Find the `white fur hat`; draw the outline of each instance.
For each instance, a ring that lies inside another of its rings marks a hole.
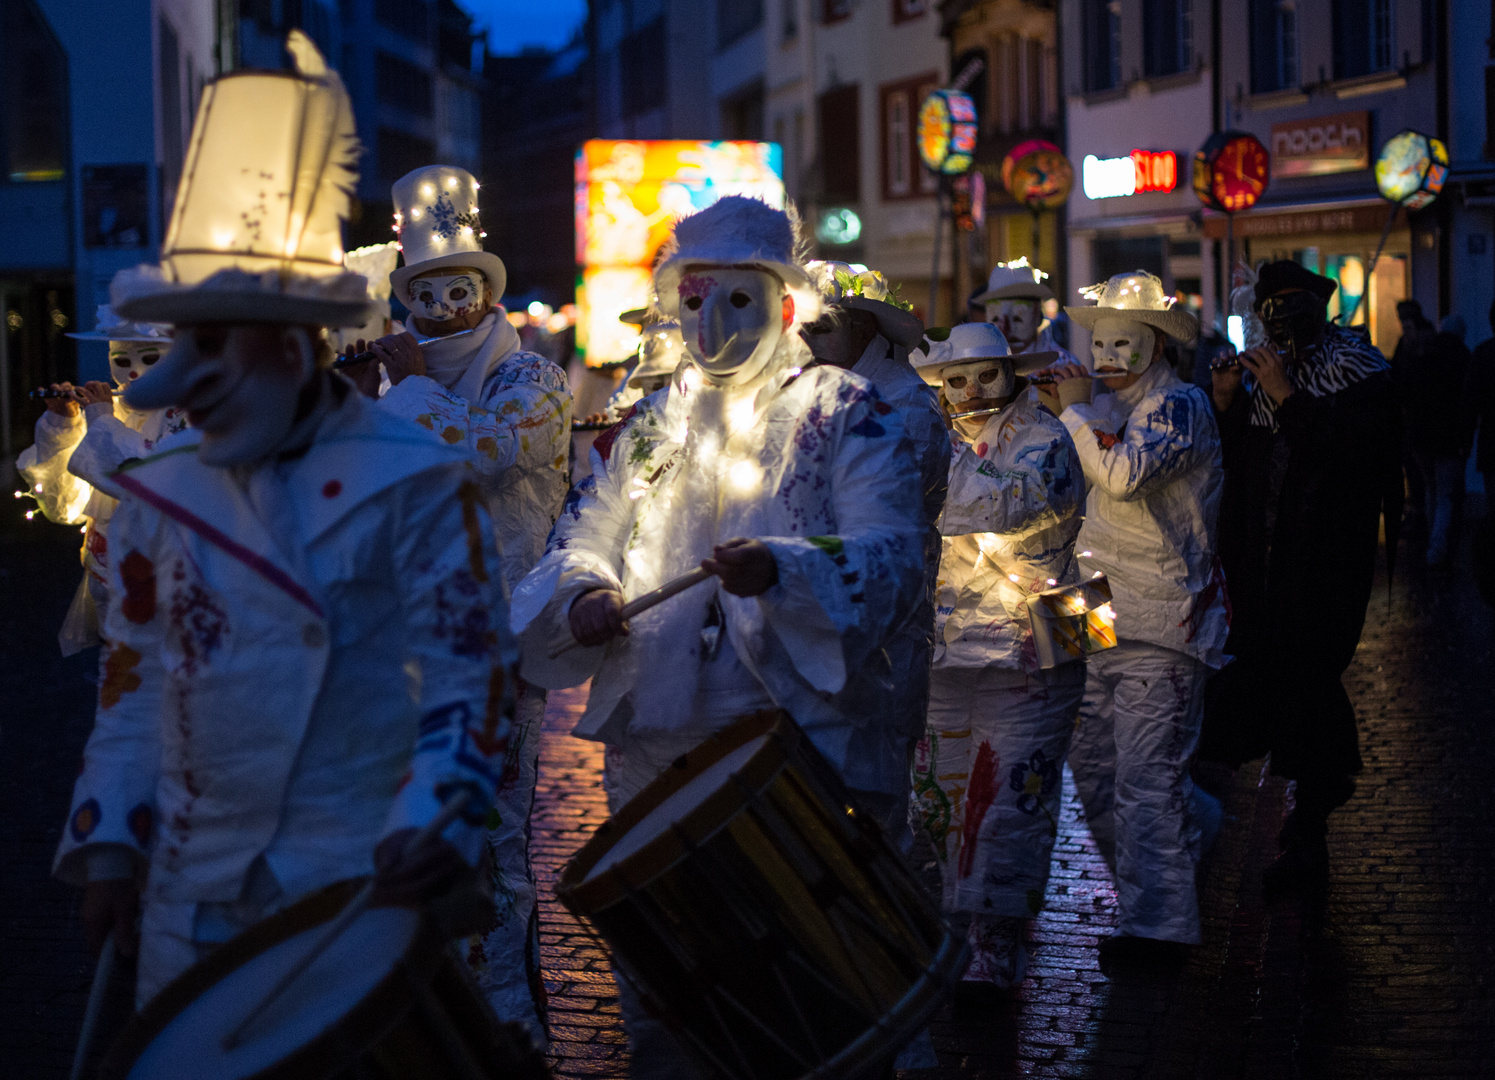
[[[1011,354],[1009,343],[1000,329],[993,324],[981,322],[960,324],[950,329],[947,340],[932,343],[928,351],[917,350],[910,354],[910,361],[923,379],[931,385],[939,385],[943,378],[943,369],[948,366],[995,358],[1006,358],[1012,363],[1015,375],[1023,375],[1047,367],[1058,359],[1058,352]]]
[[[1065,311],[1073,322],[1091,332],[1097,321],[1107,316],[1140,322],[1158,329],[1178,341],[1185,343],[1194,340],[1198,332],[1198,321],[1192,314],[1173,308],[1174,300],[1164,294],[1161,279],[1141,269],[1132,272],[1115,275],[1103,283],[1081,289],[1081,295],[1096,302],[1094,306],[1066,307]]]
[[[392,283],[404,303],[406,284],[415,276],[434,273],[443,268],[470,267],[481,272],[489,284],[492,304],[497,304],[506,289],[506,268],[498,256],[483,250],[478,205],[478,183],[468,171],[451,166],[435,165],[414,170],[395,182],[391,190],[397,232],[405,264],[391,274]]]
[[[125,319],[176,324],[210,321],[342,326],[362,324],[370,306],[363,277],[344,268],[340,231],[357,181],[356,163],[359,150],[351,104],[342,82],[306,35],[295,29],[285,42],[296,71],[241,71],[222,76],[204,87],[159,266],[144,265],[120,271],[110,284],[111,305]]]
[[[821,299],[805,269],[804,247],[793,212],[777,210],[759,199],[728,195],[700,211],[678,221],[670,239],[665,243],[652,280],[660,311],[669,319],[679,318],[679,282],[689,266],[732,267],[767,270],[779,277],[794,298],[796,323],[811,322],[820,315]]]
[[[972,299],[977,303],[986,303],[1008,298],[1017,299],[1047,300],[1056,298],[1050,288],[1042,283],[1047,274],[1035,267],[1030,266],[1025,256],[1009,263],[998,263],[990,272],[987,290]]]

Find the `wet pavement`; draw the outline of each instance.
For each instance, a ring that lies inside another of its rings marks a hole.
[[[1071,796],[1066,798],[1046,911],[1034,927],[1028,980],[1010,999],[975,1010],[943,1009],[932,1026],[940,1068],[905,1074],[911,1078],[1039,1076],[1112,1078],[1405,1077],[1495,1077],[1495,613],[1480,603],[1464,566],[1434,573],[1416,567],[1416,530],[1407,538],[1390,609],[1381,579],[1348,685],[1359,711],[1365,770],[1353,801],[1330,821],[1331,882],[1321,902],[1262,902],[1260,886],[1291,791],[1256,764],[1239,770],[1226,800],[1226,823],[1200,874],[1205,943],[1173,973],[1106,976],[1100,970],[1096,942],[1115,928],[1115,893]],[[0,1078],[65,1077],[92,965],[77,937],[77,894],[46,877],[91,712],[91,659],[61,660],[51,640],[77,579],[76,530],[36,526],[0,532],[0,867]],[[550,897],[550,884],[569,855],[605,817],[598,746],[566,735],[584,703],[583,691],[551,695],[532,841],[542,879],[542,947],[551,1016],[553,1069],[559,1076],[620,1077],[627,1072],[627,1053],[604,949]]]

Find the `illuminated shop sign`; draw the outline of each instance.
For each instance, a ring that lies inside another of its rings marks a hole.
[[[1177,186],[1177,155],[1171,151],[1154,151],[1134,149],[1128,157],[1100,158],[1088,154],[1082,162],[1082,186],[1087,197],[1093,200],[1120,197],[1149,192],[1172,192]]]

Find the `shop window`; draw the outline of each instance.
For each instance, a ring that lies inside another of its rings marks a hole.
[[[821,178],[821,194],[824,201],[832,203],[854,203],[860,200],[859,86],[853,84],[824,92],[818,99],[819,159]]]
[[[937,75],[932,72],[916,78],[880,87],[882,198],[887,199],[909,198],[931,193],[937,186],[935,179],[923,168],[918,149],[917,130],[918,111],[924,99],[937,85]]]
[[[1335,79],[1349,79],[1392,69],[1395,52],[1393,47],[1391,0],[1332,0],[1333,65]]]
[[[828,25],[849,18],[852,12],[852,0],[821,0],[821,22]]]
[[[1149,77],[1160,77],[1186,72],[1193,66],[1192,21],[1192,0],[1143,0],[1143,15],[1144,74]]]
[[[667,40],[665,18],[661,16],[624,37],[619,49],[624,116],[633,116],[662,106],[667,102],[668,86]]]
[[[374,17],[379,24],[416,44],[425,45],[430,41],[430,8],[426,0],[374,0]]]
[[[716,0],[717,26],[717,50],[723,50],[754,31],[762,24],[764,16],[763,0]]]
[[[1296,0],[1251,0],[1250,29],[1251,89],[1253,93],[1266,93],[1295,87],[1298,83],[1298,55],[1296,13]]]
[[[892,8],[892,20],[895,25],[916,19],[926,14],[929,6],[928,0],[891,0]]]
[[[436,148],[431,140],[387,128],[379,128],[376,139],[376,151],[384,185],[391,185],[399,178],[416,169],[432,164],[436,159]]]
[[[381,51],[376,54],[375,70],[376,92],[378,101],[429,118],[434,115],[434,82],[429,72],[392,54]]]
[[[1082,42],[1084,54],[1084,84],[1087,91],[1109,90],[1118,87],[1121,81],[1121,0],[1081,0],[1082,18]]]
[[[65,56],[42,17],[29,0],[0,0],[0,56],[3,60],[0,85],[0,177],[15,182],[55,180],[63,178],[67,129]]]

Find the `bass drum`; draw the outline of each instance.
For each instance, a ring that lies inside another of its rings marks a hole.
[[[462,966],[452,958],[428,920],[415,910],[399,907],[370,908],[357,918],[245,1033],[237,1047],[226,1051],[222,1040],[307,949],[356,892],[361,882],[343,882],[311,895],[239,935],[173,981],[128,1024],[106,1056],[100,1075],[111,1080],[314,1080],[337,1078],[384,1080],[545,1080],[549,1070],[521,1027],[498,1021]]]
[[[786,713],[774,710],[745,717],[681,758],[600,828],[564,870],[557,893],[567,908],[593,923],[612,948],[615,961],[645,1001],[713,1073],[737,1080],[854,1077],[885,1067],[894,1053],[915,1034],[952,988],[966,961],[965,935],[952,935],[937,906],[870,817],[859,812],[835,772]]]

